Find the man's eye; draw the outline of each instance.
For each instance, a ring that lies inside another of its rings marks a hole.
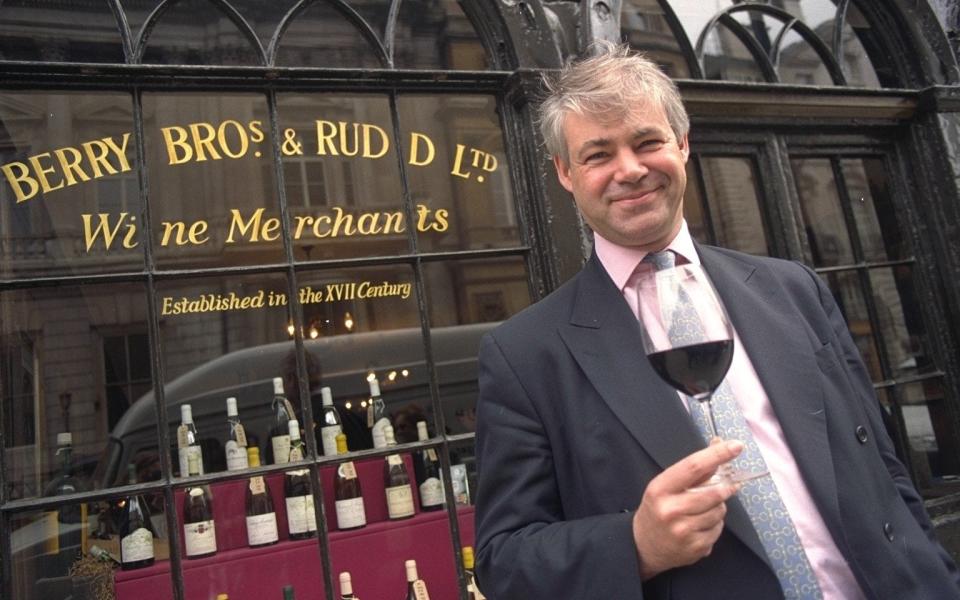
[[[607,156],[607,153],[603,152],[598,152],[587,155],[583,162],[596,162],[604,160]]]
[[[650,150],[658,148],[663,144],[663,141],[658,139],[653,139],[649,140],[645,140],[637,144],[637,150]]]

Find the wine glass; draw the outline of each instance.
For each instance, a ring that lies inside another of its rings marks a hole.
[[[713,395],[724,379],[732,361],[734,344],[732,326],[719,296],[701,265],[684,264],[655,271],[653,276],[641,282],[639,289],[639,311],[644,348],[651,365],[660,377],[677,390],[695,400],[689,409],[703,411],[710,440],[719,437],[712,402]],[[766,471],[744,471],[729,463],[722,466],[704,485],[739,482],[766,475]]]

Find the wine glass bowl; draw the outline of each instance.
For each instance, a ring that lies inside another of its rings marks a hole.
[[[655,271],[651,276],[642,280],[638,287],[638,306],[644,350],[655,372],[673,388],[697,401],[690,403],[689,409],[702,411],[707,437],[711,440],[719,437],[712,402],[714,392],[721,386],[732,362],[734,345],[732,326],[722,302],[706,272],[700,265],[684,264]],[[765,475],[766,472],[741,471],[728,462],[706,484],[743,481]]]

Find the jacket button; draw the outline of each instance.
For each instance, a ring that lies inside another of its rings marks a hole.
[[[884,533],[889,541],[893,542],[894,540],[893,527],[889,522],[885,522],[883,526]]]
[[[868,432],[864,426],[861,425],[856,427],[855,432],[856,436],[858,440],[861,444],[865,444],[868,439]]]

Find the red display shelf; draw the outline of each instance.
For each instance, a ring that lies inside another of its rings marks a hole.
[[[334,466],[321,469],[325,508],[330,532],[331,564],[335,575],[342,571],[352,572],[355,592],[362,598],[381,598],[402,597],[406,587],[404,560],[417,559],[420,575],[427,583],[433,597],[441,599],[458,597],[456,570],[446,511],[416,514],[413,518],[397,521],[388,521],[382,478],[383,458],[355,462],[363,491],[368,525],[360,530],[336,531],[333,491]],[[185,597],[189,600],[214,600],[219,593],[227,593],[232,600],[281,598],[284,585],[293,585],[298,600],[325,600],[319,548],[316,539],[288,540],[281,473],[268,476],[280,533],[280,543],[255,549],[247,547],[244,514],[246,479],[211,485],[219,553],[211,557],[182,560]],[[171,600],[169,562],[161,561],[148,568],[131,571],[117,571],[115,579],[117,600]],[[460,506],[457,511],[461,539],[464,545],[472,545],[474,538],[473,507]],[[178,526],[182,527],[182,515],[179,510],[183,491],[177,490]],[[405,458],[411,477],[413,470],[408,454]]]

